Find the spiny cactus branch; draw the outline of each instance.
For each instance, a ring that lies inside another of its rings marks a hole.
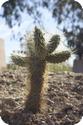
[[[26,57],[22,57],[18,55],[11,55],[12,62],[15,64],[20,66],[25,67],[27,63],[27,58]]]
[[[70,56],[70,52],[66,51],[62,51],[64,52],[55,53],[57,54],[48,55],[46,58],[47,62],[52,63],[59,63],[63,62],[69,58]]]
[[[45,42],[45,38],[44,40],[43,34],[40,29],[39,29],[36,27],[35,26],[34,36],[35,50],[36,57],[40,59],[40,60],[44,60],[46,55],[46,51]]]
[[[58,35],[53,35],[48,44],[47,45],[47,49],[48,53],[52,53],[57,47],[59,44],[60,40],[60,36]]]

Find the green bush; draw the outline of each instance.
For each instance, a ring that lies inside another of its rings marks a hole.
[[[71,67],[66,65],[62,63],[56,64],[50,64],[50,62],[47,66],[48,71],[50,72],[54,72],[55,73],[68,71],[69,73],[71,71]]]

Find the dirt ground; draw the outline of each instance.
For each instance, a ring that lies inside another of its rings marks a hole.
[[[83,115],[83,75],[81,74],[76,74],[71,72],[57,73],[48,73],[48,89],[46,94],[44,95],[46,100],[46,111],[44,112],[36,113],[38,114],[27,113],[22,110],[23,109],[25,100],[27,95],[26,84],[26,77],[27,75],[26,70],[20,69],[18,70],[12,70],[0,72],[0,115],[4,121],[10,125],[73,125],[76,123],[78,123]]]

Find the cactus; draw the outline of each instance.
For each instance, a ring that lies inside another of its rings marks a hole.
[[[39,110],[40,112],[41,106],[41,100],[42,92],[44,84],[44,75],[46,67],[46,63],[48,62],[53,63],[58,63],[62,62],[66,60],[70,57],[70,52],[66,51],[65,51],[58,53],[54,53],[55,50],[59,44],[60,39],[59,35],[53,35],[48,44],[45,43],[45,38],[44,40],[43,34],[40,29],[39,30],[36,26],[33,32],[33,34],[31,34],[28,38],[27,40],[26,38],[27,44],[27,50],[30,52],[25,56],[27,57],[21,57],[18,58],[14,56],[12,59],[13,59],[13,63],[14,61],[15,63],[17,58],[17,62],[21,62],[21,66],[23,64],[24,66],[28,66],[28,69],[30,73],[30,87],[31,85],[30,91],[28,97],[26,101],[25,108],[28,111],[32,111],[34,113],[38,112]],[[20,58],[20,61],[18,61],[19,59]]]
[[[26,59],[26,57],[22,57],[18,55],[13,55],[12,53],[11,58],[12,62],[13,61],[15,65],[24,66],[25,67],[27,62]]]

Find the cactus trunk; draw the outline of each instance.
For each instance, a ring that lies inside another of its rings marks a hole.
[[[26,109],[25,107],[26,111],[30,111],[34,113],[38,112],[39,110],[40,112],[41,104],[42,92],[44,81],[44,77],[43,77],[45,70],[46,65],[46,61],[37,60],[39,59],[37,58],[30,58],[29,65],[30,79],[30,92],[27,99],[26,104]]]

